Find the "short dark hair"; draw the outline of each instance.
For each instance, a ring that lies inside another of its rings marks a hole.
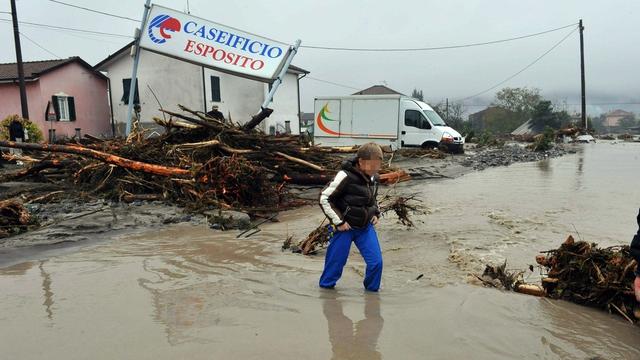
[[[357,158],[364,160],[383,160],[383,153],[381,148],[378,144],[374,143],[366,143],[358,148],[357,154]]]

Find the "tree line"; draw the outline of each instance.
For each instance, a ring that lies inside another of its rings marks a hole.
[[[572,126],[582,127],[579,117],[571,117],[568,113],[541,96],[540,89],[524,87],[511,88],[505,87],[496,93],[495,98],[487,109],[470,115],[469,121],[465,120],[467,110],[462,102],[453,102],[449,104],[448,109],[444,102],[440,102],[432,106],[437,113],[452,127],[464,133],[475,132],[490,132],[496,134],[509,134],[530,119],[534,128],[542,130],[547,127],[554,129]],[[608,132],[612,130],[619,131],[640,125],[634,114],[631,113],[619,120],[618,126],[614,129],[606,128],[606,113],[594,118],[588,117],[588,125],[590,129],[594,129],[598,132]],[[422,90],[414,89],[411,97],[424,102],[424,96]]]

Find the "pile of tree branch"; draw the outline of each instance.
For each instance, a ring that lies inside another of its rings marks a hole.
[[[3,180],[23,180],[65,183],[80,191],[100,197],[124,201],[147,200],[162,200],[195,209],[230,208],[247,211],[263,209],[278,210],[299,206],[303,203],[289,195],[285,184],[326,184],[337,172],[343,159],[331,150],[302,144],[298,136],[268,136],[250,126],[218,121],[196,111],[180,106],[182,113],[163,110],[169,119],[153,119],[166,130],[161,136],[149,137],[142,132],[134,132],[126,139],[102,140],[91,136],[60,144],[17,143],[0,140],[0,146],[18,148],[46,155],[29,157],[30,167]],[[336,149],[335,152],[352,152],[354,149]],[[383,172],[393,173],[393,169],[383,169]],[[391,179],[400,179],[400,173]]]
[[[283,251],[289,249],[295,253],[301,253],[304,255],[311,255],[316,253],[318,248],[324,247],[329,241],[332,235],[332,231],[337,231],[331,226],[326,224],[326,218],[318,227],[308,234],[306,238],[296,244],[292,244],[292,238],[286,239],[282,247]],[[415,226],[410,219],[410,214],[415,214],[424,213],[421,206],[418,201],[413,198],[416,196],[392,198],[386,194],[381,200],[379,206],[383,216],[391,211],[395,212],[399,222],[408,227]]]
[[[35,225],[35,222],[26,208],[19,202],[11,200],[6,200],[4,201],[0,201],[0,239],[21,233],[28,230],[28,226]]]
[[[434,149],[412,148],[414,149],[408,148],[410,149],[401,149],[396,151],[396,154],[402,156],[406,158],[417,158],[422,159],[426,158],[435,159],[443,159],[447,157],[447,153],[439,149]]]
[[[571,235],[558,249],[548,251],[537,257],[536,261],[547,270],[547,277],[541,281],[548,297],[566,300],[583,305],[594,307],[617,313],[632,322],[636,321],[633,310],[636,306],[636,302],[633,289],[633,284],[635,277],[634,271],[637,265],[636,261],[631,257],[628,246],[616,246],[605,248],[599,248],[596,244],[583,241],[576,241]]]
[[[479,279],[486,285],[529,294],[570,301],[579,304],[605,310],[611,313],[617,313],[633,323],[639,319],[635,313],[637,306],[633,289],[633,284],[635,277],[634,271],[637,265],[636,261],[630,256],[629,246],[616,246],[604,248],[599,248],[596,244],[583,241],[576,241],[570,235],[565,242],[557,249],[545,251],[536,257],[536,261],[547,273],[542,279],[541,284],[527,284],[523,279],[524,271],[512,271],[506,270],[506,264],[499,266],[487,265],[484,273]],[[533,265],[529,268],[533,272]]]

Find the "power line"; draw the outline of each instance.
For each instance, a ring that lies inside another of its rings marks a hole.
[[[589,102],[588,101],[587,106],[592,106],[615,105],[640,105],[640,102],[609,102],[611,103],[603,102]],[[488,107],[496,105],[494,104],[463,104],[465,103],[461,104],[466,107]],[[559,106],[579,106],[582,104],[580,103],[558,103]]]
[[[520,36],[504,39],[484,42],[455,45],[434,47],[404,48],[352,48],[338,47],[320,46],[302,45],[299,47],[303,48],[324,50],[343,51],[375,52],[397,52],[420,51],[427,51],[451,49],[460,48],[473,47],[494,44],[512,41],[533,37],[561,30],[567,28],[576,26],[578,23],[574,23],[565,26],[536,33]]]
[[[20,21],[19,20],[19,24],[30,26],[40,27],[52,29],[71,31],[76,32],[92,34],[126,38],[133,38],[133,36],[126,35],[113,33],[104,32],[88,30],[81,29],[75,28],[64,27],[52,25],[28,22]],[[0,21],[9,23],[12,20],[4,19],[0,19]]]
[[[308,75],[304,77],[306,78],[320,82],[326,83],[337,86],[351,89],[358,90],[363,90],[360,88],[358,88],[351,86],[338,83],[317,78]]]
[[[476,97],[492,90],[502,85],[517,76],[531,67],[552,51],[573,34],[577,29],[574,29],[565,36],[558,42],[555,44],[548,50],[526,66],[514,74],[510,76],[504,80],[487,89],[470,96],[457,100],[458,101],[462,101],[470,99]]]
[[[105,12],[88,8],[76,5],[63,2],[55,0],[48,0],[51,2],[74,8],[80,9],[91,12],[116,18],[133,21],[138,23],[141,21],[135,19],[123,16]]]
[[[21,37],[22,36],[35,45],[41,49],[59,59],[62,58],[49,50],[45,48],[32,39],[22,32],[20,32]]]

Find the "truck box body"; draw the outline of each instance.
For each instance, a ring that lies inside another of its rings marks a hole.
[[[397,95],[356,95],[352,96],[328,97],[319,97],[315,99],[314,108],[314,144],[321,146],[350,146],[373,142],[383,145],[388,145],[395,149],[403,147],[436,147],[443,145],[462,151],[464,140],[457,132],[446,125],[429,105],[405,96]]]

